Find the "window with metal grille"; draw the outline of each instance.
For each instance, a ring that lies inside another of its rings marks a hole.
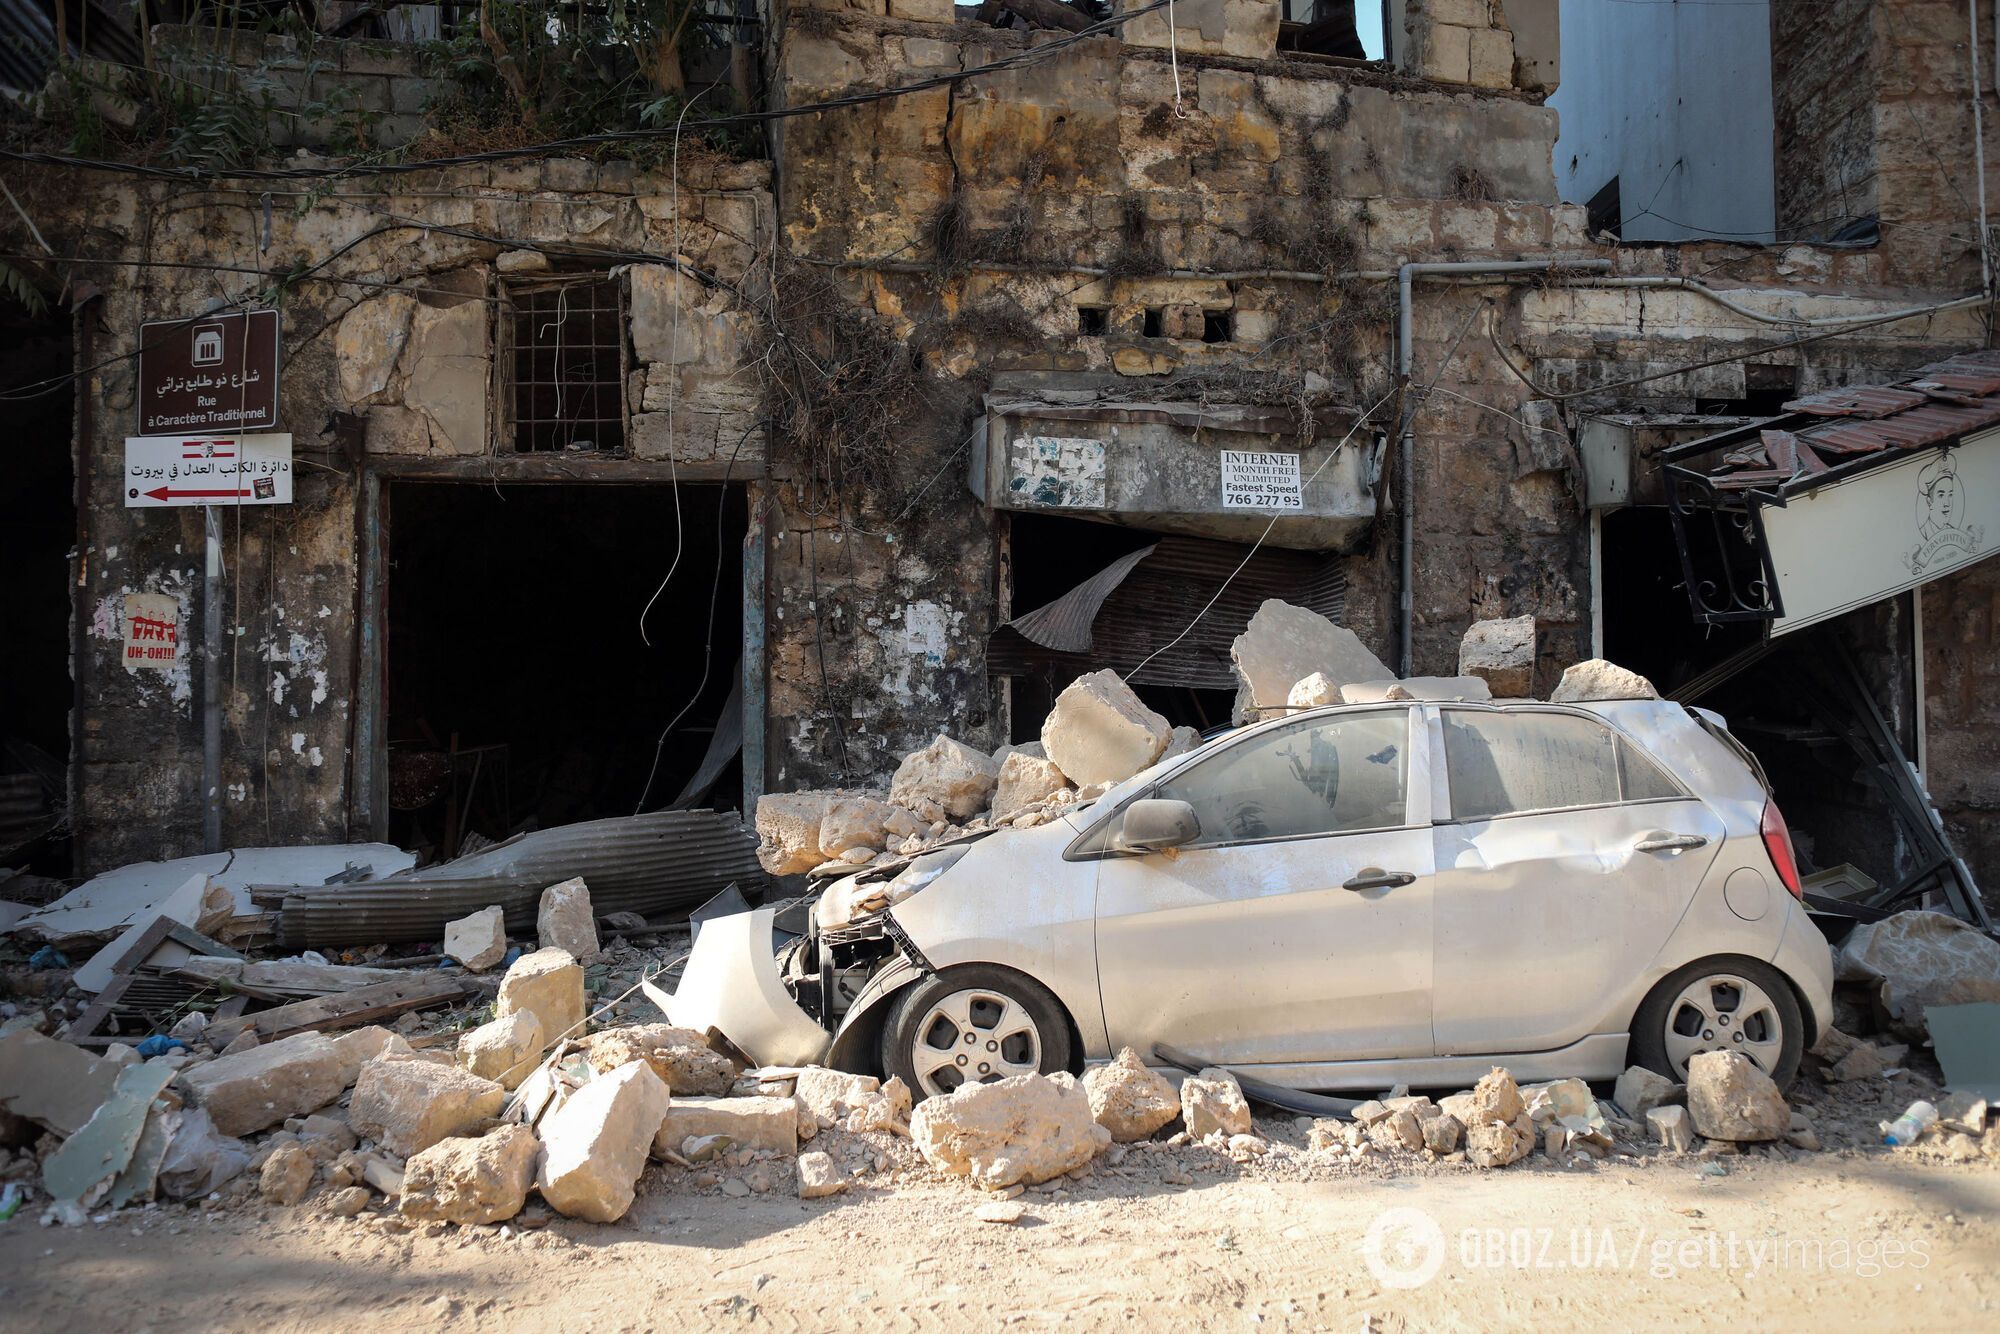
[[[506,346],[502,363],[507,379],[502,397],[511,415],[511,434],[516,452],[623,449],[626,430],[626,324],[624,286],[620,279],[599,274],[543,278],[506,284],[502,334]]]

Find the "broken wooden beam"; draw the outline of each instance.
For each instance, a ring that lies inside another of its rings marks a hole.
[[[395,969],[290,961],[248,961],[198,956],[184,960],[170,971],[179,976],[211,984],[232,986],[253,994],[275,993],[287,997],[308,997],[334,994],[409,977],[407,972]]]
[[[363,1026],[410,1011],[450,1004],[463,998],[466,989],[454,978],[432,974],[418,974],[330,995],[303,1000],[228,1021],[211,1022],[205,1031],[205,1040],[218,1050],[245,1031],[254,1031],[260,1041],[269,1041],[298,1033]]]

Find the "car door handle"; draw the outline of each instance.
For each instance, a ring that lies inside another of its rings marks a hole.
[[[1352,891],[1360,891],[1369,889],[1402,887],[1413,883],[1417,877],[1413,873],[1385,871],[1380,868],[1367,867],[1361,869],[1355,876],[1343,882],[1343,888]]]
[[[1642,852],[1655,852],[1689,850],[1705,846],[1709,840],[1704,836],[1689,834],[1653,836],[1635,844],[1635,850]]]

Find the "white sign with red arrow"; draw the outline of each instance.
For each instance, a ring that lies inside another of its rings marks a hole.
[[[289,504],[293,500],[291,434],[255,434],[254,435],[126,438],[125,505],[129,508],[179,507],[213,504]]]

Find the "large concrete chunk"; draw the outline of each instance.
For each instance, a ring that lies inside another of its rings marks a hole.
[[[180,1080],[195,1104],[207,1111],[218,1133],[234,1136],[252,1133],[295,1116],[303,1116],[336,1099],[347,1086],[343,1061],[333,1042],[319,1033],[303,1033],[183,1070]]]
[[[1089,1068],[1082,1082],[1095,1120],[1110,1132],[1115,1142],[1132,1142],[1147,1139],[1181,1114],[1181,1100],[1170,1081],[1147,1067],[1130,1047],[1121,1050],[1113,1062]]]
[[[819,833],[819,850],[829,859],[855,848],[878,850],[917,833],[923,826],[910,811],[865,793],[838,794],[827,803]]]
[[[1208,1068],[1183,1080],[1180,1090],[1180,1113],[1190,1136],[1199,1139],[1218,1132],[1226,1136],[1252,1133],[1252,1118],[1248,1104],[1235,1077],[1224,1068]]]
[[[407,1159],[399,1205],[401,1213],[420,1220],[479,1225],[501,1222],[518,1214],[535,1179],[540,1143],[526,1125],[508,1124],[477,1138],[456,1137],[444,1139]]]
[[[728,1092],[738,1073],[736,1064],[707,1045],[702,1033],[666,1024],[630,1025],[594,1034],[586,1040],[586,1055],[594,1071],[610,1072],[636,1059],[647,1063],[675,1096],[723,1095]]]
[[[1687,1105],[1697,1132],[1706,1138],[1740,1142],[1760,1142],[1780,1139],[1789,1131],[1791,1111],[1772,1078],[1742,1054],[1732,1051],[1699,1052],[1688,1061]]]
[[[493,1020],[461,1035],[457,1047],[458,1061],[469,1073],[493,1081],[510,1090],[516,1088],[536,1066],[542,1051],[542,1028],[539,1018],[530,1010],[517,1010],[505,1017]]]
[[[836,1071],[814,1066],[800,1070],[795,1085],[795,1095],[816,1122],[835,1123],[866,1102],[880,1087],[880,1081],[874,1077]]]
[[[1060,693],[1042,727],[1042,742],[1049,758],[1070,781],[1080,786],[1119,782],[1155,763],[1168,745],[1172,730],[1166,719],[1145,705],[1116,673],[1105,668],[1077,678]]]
[[[1549,699],[1553,703],[1563,703],[1658,698],[1657,691],[1647,678],[1602,659],[1593,659],[1574,664],[1567,668]]]
[[[561,949],[580,962],[595,958],[598,951],[598,940],[589,892],[583,878],[576,877],[545,888],[540,899],[537,922],[539,943],[543,949]]]
[[[1111,1140],[1110,1132],[1095,1122],[1088,1097],[1079,1083],[1032,1074],[964,1086],[948,1095],[931,1097],[915,1109],[910,1128],[911,1139],[934,1168],[949,1175],[965,1176],[990,1189],[1003,1189],[1019,1183],[1037,1184],[1088,1164]]]
[[[1653,1108],[1681,1103],[1686,1095],[1684,1086],[1644,1067],[1633,1065],[1617,1078],[1614,1090],[1614,1100],[1627,1116],[1636,1119],[1644,1118]]]
[[[1533,615],[1478,621],[1470,627],[1461,641],[1458,672],[1461,676],[1476,677],[1486,682],[1494,698],[1532,698],[1536,645],[1536,629]]]
[[[448,923],[444,934],[442,952],[475,973],[483,972],[499,963],[507,951],[503,909],[496,904],[467,916]]]
[[[543,1154],[535,1183],[546,1201],[561,1214],[607,1224],[623,1216],[634,1200],[635,1186],[671,1102],[670,1090],[644,1061],[633,1061],[588,1083],[541,1123]]]
[[[403,1157],[427,1148],[441,1140],[465,1133],[484,1119],[498,1115],[507,1095],[500,1084],[458,1069],[426,1060],[371,1061],[362,1071],[349,1104],[349,1123],[356,1132]]]
[[[1232,661],[1239,684],[1234,716],[1239,723],[1255,721],[1267,710],[1284,711],[1293,685],[1318,672],[1335,686],[1394,678],[1392,672],[1362,644],[1355,634],[1315,612],[1275,599],[1267,599],[1232,645]]]
[[[896,771],[890,788],[890,801],[910,809],[921,809],[922,803],[933,802],[954,819],[967,819],[986,808],[996,785],[1000,766],[984,753],[940,733],[928,746],[905,757]]]
[[[1055,795],[1068,785],[1065,774],[1054,762],[1018,751],[1007,755],[1001,763],[991,809],[991,819],[997,824],[1019,811]]]
[[[758,857],[765,870],[775,876],[802,874],[830,859],[820,848],[822,824],[830,803],[844,794],[824,791],[764,794],[757,799],[754,821],[760,841]]]
[[[495,1010],[495,1018],[505,1018],[519,1010],[532,1011],[541,1023],[543,1042],[549,1043],[580,1030],[585,1015],[584,972],[571,955],[562,949],[545,948],[519,958],[502,979]]]
[[[1469,1126],[1464,1130],[1467,1159],[1479,1168],[1503,1167],[1527,1156],[1533,1151],[1538,1139],[1535,1123],[1523,1111],[1510,1122],[1491,1121]]]
[[[675,1095],[655,1136],[653,1153],[677,1152],[687,1136],[726,1135],[734,1149],[766,1150],[788,1155],[797,1152],[799,1108],[797,1098],[767,1096],[686,1098]]]
[[[1341,687],[1332,681],[1322,672],[1315,672],[1293,685],[1288,694],[1286,702],[1288,708],[1295,711],[1345,703]]]
[[[402,1059],[413,1055],[413,1049],[403,1036],[379,1025],[372,1025],[344,1033],[331,1039],[341,1063],[343,1087],[353,1086],[366,1063],[380,1059]]]

